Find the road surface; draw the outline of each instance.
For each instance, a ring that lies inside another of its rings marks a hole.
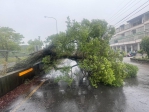
[[[15,100],[9,106],[2,110],[2,111],[7,112],[149,112],[149,65],[145,65],[133,63],[131,63],[138,66],[139,70],[139,71],[136,78],[133,78],[126,80],[124,86],[119,88],[100,85],[98,89],[89,89],[85,87],[81,87],[76,89],[73,89],[61,90],[59,86],[57,85],[52,85],[49,80],[48,78],[45,82],[45,79],[41,78],[41,80],[37,85],[36,87],[31,87],[29,92],[26,93],[20,96]],[[124,58],[124,61],[130,63],[129,58]]]

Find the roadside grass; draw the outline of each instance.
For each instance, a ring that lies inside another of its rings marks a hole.
[[[7,63],[16,62],[18,61],[16,57],[10,57],[9,56],[8,61]],[[4,64],[5,62],[5,58],[0,57],[0,64]],[[22,56],[24,57],[18,57],[22,60],[23,60],[27,58],[27,56]]]
[[[7,69],[8,66],[9,68],[8,64],[11,63],[15,62],[13,63],[17,62],[16,63],[20,61],[16,59],[18,58],[14,57],[10,57],[8,58],[8,62],[6,64],[5,59],[5,58],[0,57],[0,76],[6,75]],[[23,60],[27,58],[27,56],[22,56],[24,57],[18,57],[22,60]]]

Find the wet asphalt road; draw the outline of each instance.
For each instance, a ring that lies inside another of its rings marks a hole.
[[[100,85],[98,89],[89,89],[85,87],[81,87],[76,89],[68,89],[65,91],[61,91],[59,86],[51,84],[49,80],[46,81],[31,97],[24,102],[17,108],[16,112],[149,112],[149,65],[144,65],[133,63],[131,64],[133,64],[138,66],[139,68],[138,77],[127,80],[126,81],[123,87],[119,87],[119,88]],[[13,102],[12,102],[10,106],[6,107],[3,111],[6,112],[10,112],[14,110],[18,105],[19,103],[23,101],[24,97],[28,95],[29,93],[29,92],[25,94],[20,96]],[[124,58],[124,61],[130,63],[129,58]],[[31,87],[30,91],[31,91],[36,87]]]

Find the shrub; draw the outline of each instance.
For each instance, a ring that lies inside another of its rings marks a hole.
[[[143,54],[146,52],[142,49],[137,52],[139,53],[142,55],[142,59],[143,57],[144,59]]]
[[[136,77],[138,71],[138,67],[134,65],[126,63],[125,62],[125,66],[126,78],[135,77]]]
[[[115,86],[119,87],[123,85],[123,81],[125,78],[125,74],[126,74],[123,68],[125,67],[125,64],[121,62],[113,62],[112,64],[112,68],[114,73],[115,79],[112,83],[113,86]]]
[[[128,56],[127,55],[127,53],[123,51],[121,51],[120,54],[124,57]]]
[[[142,50],[146,52],[149,59],[149,37],[144,37],[141,42],[141,44]]]

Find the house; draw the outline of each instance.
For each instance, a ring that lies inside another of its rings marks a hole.
[[[110,43],[111,48],[115,50],[119,49],[121,51],[125,51],[126,53],[134,51],[139,51],[140,49],[140,43],[143,37],[148,36],[149,36],[149,11],[147,12],[146,12],[128,21],[127,20],[127,24],[124,24],[120,25],[117,29],[116,27],[116,31],[115,35],[111,38]]]

